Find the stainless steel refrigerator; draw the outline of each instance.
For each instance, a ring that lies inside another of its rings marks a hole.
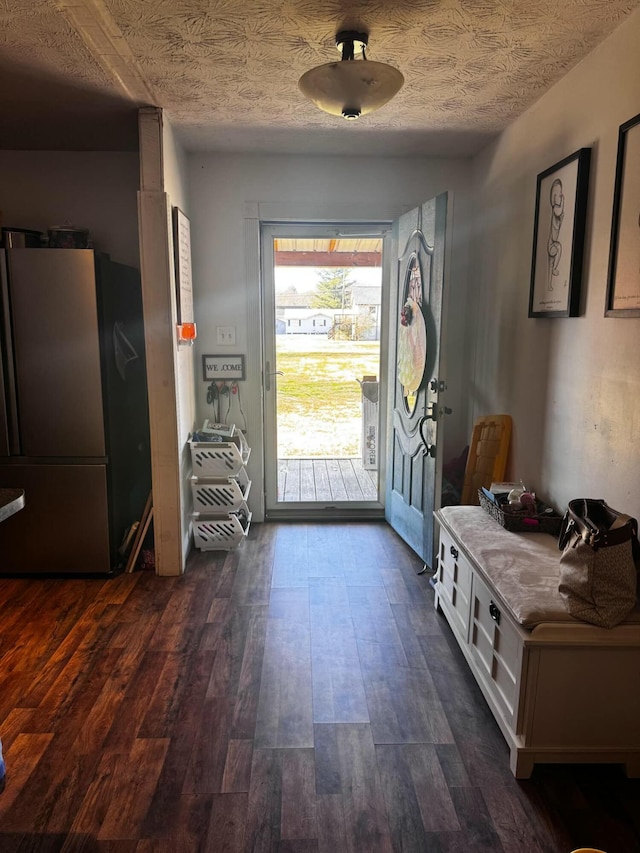
[[[118,549],[127,528],[140,518],[150,489],[150,455],[141,289],[138,272],[88,249],[7,249],[0,252],[0,349],[3,367],[0,373],[0,487],[16,487],[25,489],[25,508],[0,525],[0,574],[46,574],[59,575],[110,574],[120,566]]]

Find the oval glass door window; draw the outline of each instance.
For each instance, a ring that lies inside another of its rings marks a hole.
[[[423,285],[420,265],[418,256],[415,252],[410,258],[407,267],[404,286],[402,307],[400,311],[398,330],[397,359],[397,377],[403,389],[404,404],[407,414],[411,417],[416,410],[418,392],[425,372],[427,348],[426,327],[422,308],[423,302]]]

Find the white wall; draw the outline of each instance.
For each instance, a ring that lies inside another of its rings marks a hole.
[[[188,163],[187,156],[180,142],[176,137],[171,124],[167,117],[163,115],[163,170],[164,188],[171,198],[172,204],[177,206],[189,217],[188,178]]]
[[[180,465],[181,534],[185,559],[190,546],[191,522],[190,518],[191,506],[190,476],[191,472],[191,460],[188,439],[195,425],[194,347],[187,345],[176,345],[175,357],[176,361],[176,392],[178,427],[178,450]],[[164,188],[172,205],[178,207],[190,218],[187,157],[180,143],[176,138],[170,123],[165,115],[163,119],[163,168]]]
[[[464,325],[468,223],[467,189],[471,173],[469,161],[377,158],[336,158],[248,155],[194,154],[189,157],[189,193],[192,215],[192,237],[196,315],[198,328],[196,390],[198,420],[211,413],[206,404],[206,383],[200,380],[199,361],[203,353],[229,352],[216,346],[215,326],[234,325],[237,329],[237,343],[233,353],[246,353],[259,330],[250,326],[257,313],[249,301],[258,298],[249,288],[245,257],[245,217],[248,203],[254,202],[253,209],[262,220],[317,221],[386,221],[446,190],[453,191],[456,216],[451,289],[454,321],[450,330],[451,350],[456,357],[448,373],[451,400],[456,413],[450,420],[449,444],[457,453],[468,440],[468,426],[463,398],[459,398],[465,337]],[[254,478],[261,465],[262,426],[259,422],[248,423],[249,440],[253,449],[249,472]],[[261,400],[261,379],[257,370],[248,376],[241,390],[245,403]]]
[[[640,53],[640,14],[639,10],[480,155],[474,163],[477,211],[470,284],[476,300],[477,336],[474,371],[469,389],[474,415],[505,412],[515,417],[510,477],[522,479],[562,510],[572,497],[604,497],[617,508],[640,516],[640,319],[604,318],[618,126],[640,112]],[[581,317],[561,319],[527,319],[537,175],[581,147],[592,146],[592,156]]]
[[[90,230],[95,248],[108,254],[115,261],[139,268],[137,205],[137,192],[139,185],[139,161],[137,152],[86,152],[0,151],[0,208],[2,225],[39,230],[45,233],[53,225],[69,224]]]

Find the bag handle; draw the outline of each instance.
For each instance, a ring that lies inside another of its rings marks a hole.
[[[567,510],[564,515],[561,524],[558,542],[558,546],[559,550],[563,551],[566,545],[570,535],[573,531],[575,527],[574,519],[570,515],[569,510]]]
[[[559,550],[564,550],[571,534],[575,532],[582,540],[596,550],[602,547],[609,547],[621,544],[631,540],[632,546],[632,554],[635,564],[640,563],[640,543],[638,539],[638,523],[636,519],[626,514],[621,513],[607,505],[604,499],[590,499],[583,498],[570,500],[561,525],[558,543]],[[590,510],[595,510],[596,516],[599,511],[613,520],[607,528],[589,517]]]

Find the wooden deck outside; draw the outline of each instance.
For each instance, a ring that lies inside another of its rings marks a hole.
[[[365,470],[360,460],[356,458],[335,459],[307,458],[305,459],[279,459],[278,464],[278,501],[291,502],[323,502],[346,501],[358,502],[378,500],[377,487],[377,471]]]

